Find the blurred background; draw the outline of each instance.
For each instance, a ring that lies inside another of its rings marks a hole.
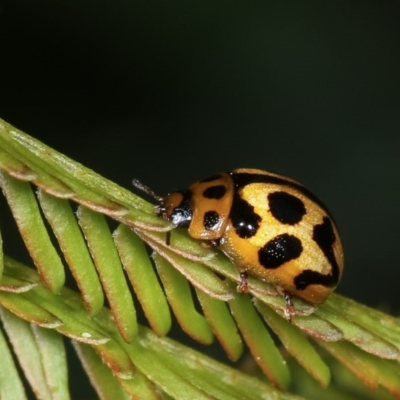
[[[303,183],[326,203],[336,218],[345,247],[346,267],[338,292],[374,307],[378,306],[393,313],[399,313],[400,252],[400,3],[396,1],[206,1],[99,1],[75,0],[45,1],[3,0],[0,10],[0,117],[33,136],[125,187],[131,188],[131,178],[137,178],[160,194],[186,186],[199,178],[238,167],[255,167],[287,175]]]

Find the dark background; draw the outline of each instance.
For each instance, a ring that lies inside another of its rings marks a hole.
[[[396,313],[400,310],[399,282],[400,214],[400,5],[398,1],[153,1],[32,1],[14,0],[2,2],[0,13],[0,117],[58,150],[122,185],[131,189],[130,179],[137,178],[162,194],[214,173],[240,167],[256,167],[287,175],[302,182],[324,200],[336,218],[345,246],[346,267],[338,292],[372,306],[379,306]]]

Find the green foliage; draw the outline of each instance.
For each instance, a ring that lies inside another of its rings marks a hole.
[[[11,346],[26,378],[38,399],[69,399],[68,369],[62,336],[71,340],[93,386],[101,399],[296,399],[295,394],[315,398],[400,398],[400,321],[335,294],[317,308],[298,299],[293,302],[297,313],[289,324],[285,318],[285,301],[270,284],[249,277],[249,294],[239,294],[236,290],[239,277],[235,266],[217,250],[206,248],[182,231],[174,231],[170,244],[166,244],[166,234],[173,226],[157,217],[153,205],[0,120],[0,185],[36,269],[28,267],[0,252],[0,297],[2,328],[0,332],[0,350],[3,360],[0,376],[0,399],[25,399],[24,388],[10,352]],[[203,344],[210,344],[216,338],[237,368],[228,367],[185,344],[167,338],[174,318],[187,335]],[[79,294],[65,286],[65,267],[68,267],[79,288]],[[136,308],[138,303],[147,321],[147,328],[138,322]],[[251,355],[240,365],[236,362],[248,347]],[[107,218],[117,221],[118,227],[111,233]],[[376,392],[363,389],[362,381],[371,388],[381,388]],[[144,243],[154,250],[151,261]],[[338,377],[347,384],[338,384]]]

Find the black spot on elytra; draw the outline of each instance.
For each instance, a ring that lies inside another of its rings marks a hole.
[[[210,182],[221,179],[222,178],[222,174],[218,174],[214,175],[210,177],[200,180],[199,182],[203,183]]]
[[[331,266],[331,273],[325,275],[315,271],[309,270],[305,270],[294,279],[295,284],[297,289],[303,290],[308,286],[312,284],[319,284],[328,287],[333,287],[337,285],[339,278],[339,267],[333,251],[333,245],[336,241],[336,237],[333,229],[332,222],[329,217],[324,217],[322,224],[314,226],[313,233],[313,239],[327,259]]]
[[[335,260],[332,247],[336,239],[332,224],[332,223],[328,217],[324,217],[322,224],[316,225],[313,230],[313,239],[317,244],[331,263],[332,264]]]
[[[222,198],[226,193],[227,188],[223,185],[217,185],[209,187],[203,191],[203,196],[208,199],[215,199],[217,200]]]
[[[300,184],[286,179],[282,177],[273,176],[268,174],[246,173],[242,172],[231,172],[230,174],[234,182],[236,189],[239,189],[249,184],[254,183],[265,183],[281,185],[287,186],[293,188],[297,190],[312,201],[318,205],[333,219],[329,211],[322,201],[314,194],[306,188]]]
[[[254,212],[254,207],[249,204],[248,202],[243,199],[235,192],[234,196],[230,214],[232,225],[239,237],[244,238],[249,238],[255,235],[260,226],[261,220],[260,216]]]
[[[207,230],[212,230],[217,226],[220,221],[220,217],[218,213],[215,211],[207,211],[204,215],[203,222],[204,228]]]
[[[270,210],[273,217],[277,220],[284,224],[293,225],[301,221],[302,217],[306,214],[306,210],[303,201],[296,197],[286,192],[282,191],[276,191],[268,195],[268,201]]]
[[[264,267],[268,269],[274,269],[279,267],[289,261],[293,260],[297,258],[301,255],[303,248],[301,242],[297,237],[287,234],[283,234],[275,237],[264,245],[258,252],[259,260],[260,264]]]

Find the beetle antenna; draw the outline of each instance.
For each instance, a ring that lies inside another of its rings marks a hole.
[[[163,198],[164,197],[159,196],[151,189],[147,186],[143,184],[138,180],[137,179],[133,179],[132,182],[133,186],[140,190],[141,191],[152,197],[157,201],[160,203],[162,202]]]

